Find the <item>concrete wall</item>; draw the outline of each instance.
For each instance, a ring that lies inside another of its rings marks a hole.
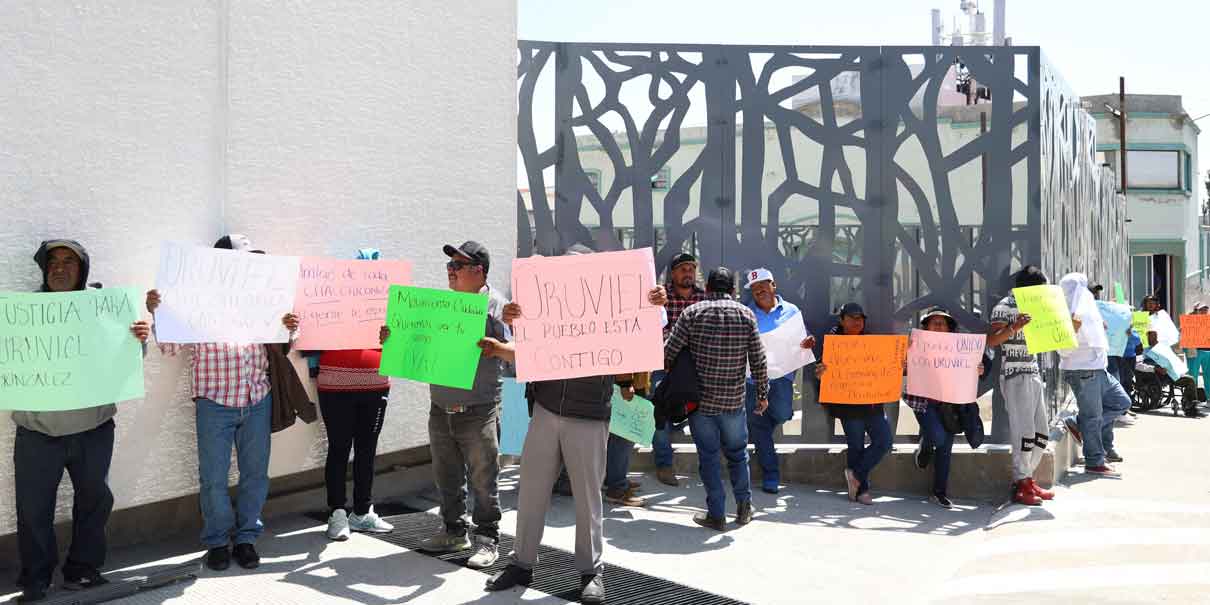
[[[39,241],[52,236],[78,237],[93,252],[93,281],[146,288],[153,285],[159,241],[173,239],[209,244],[225,231],[241,232],[272,253],[350,255],[356,247],[375,245],[388,257],[414,260],[418,285],[444,287],[442,243],[472,238],[485,242],[494,254],[493,284],[505,285],[516,232],[499,224],[515,214],[515,4],[510,2],[473,3],[324,1],[293,3],[217,0],[188,3],[153,3],[111,0],[72,4],[27,1],[0,3],[0,161],[0,243],[0,290],[32,290],[40,281],[31,257]],[[145,400],[121,403],[111,483],[120,509],[196,493],[195,429],[183,360],[163,358],[153,349],[147,359]],[[392,452],[424,444],[427,389],[409,382],[395,385],[379,452]],[[271,475],[280,476],[321,466],[326,447],[322,425],[298,426],[274,437]],[[15,530],[11,455],[0,455],[0,536]],[[10,452],[15,428],[0,412],[0,452]],[[70,482],[65,480],[59,503],[60,520],[70,513]]]

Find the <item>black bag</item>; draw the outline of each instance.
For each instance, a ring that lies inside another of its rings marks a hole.
[[[654,391],[652,399],[657,427],[662,426],[668,422],[676,424],[685,421],[695,409],[700,399],[696,363],[687,345],[681,350],[667,374]]]
[[[963,432],[963,425],[958,404],[945,403],[941,403],[938,407],[940,417],[943,428],[950,434],[959,434]]]

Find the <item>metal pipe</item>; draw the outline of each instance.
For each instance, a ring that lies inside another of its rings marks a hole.
[[[1123,195],[1126,195],[1128,189],[1127,170],[1127,119],[1126,102],[1125,83],[1124,76],[1119,76],[1119,114],[1120,146],[1121,188]]]

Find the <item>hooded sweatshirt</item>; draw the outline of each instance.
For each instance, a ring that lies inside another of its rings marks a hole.
[[[1069,310],[1081,323],[1081,328],[1077,332],[1077,347],[1073,349],[1060,350],[1060,369],[1074,371],[1103,370],[1107,369],[1107,356],[1108,342],[1103,319],[1087,286],[1087,277],[1080,273],[1070,273],[1061,278],[1059,285],[1063,291]]]
[[[98,427],[116,416],[117,407],[113,403],[76,410],[39,412],[25,411],[13,411],[12,420],[20,427],[54,437],[70,435],[88,431]],[[57,239],[43,242],[34,256],[34,260],[42,270],[41,292],[50,292],[47,280],[50,251],[56,248],[66,248],[71,250],[80,258],[80,278],[74,289],[81,290],[86,288],[90,267],[90,257],[82,245],[73,240]]]

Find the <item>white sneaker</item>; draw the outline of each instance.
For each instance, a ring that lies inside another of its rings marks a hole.
[[[394,530],[394,526],[381,519],[374,511],[372,505],[366,515],[349,515],[348,522],[351,530],[356,532],[377,533],[388,533]]]
[[[489,567],[495,563],[498,557],[498,548],[495,542],[488,537],[476,535],[474,538],[474,553],[468,560],[466,564],[468,568],[475,569],[483,569]]]
[[[349,539],[350,533],[349,519],[345,510],[341,509],[337,509],[330,515],[326,534],[329,539],[335,541],[344,541]]]

